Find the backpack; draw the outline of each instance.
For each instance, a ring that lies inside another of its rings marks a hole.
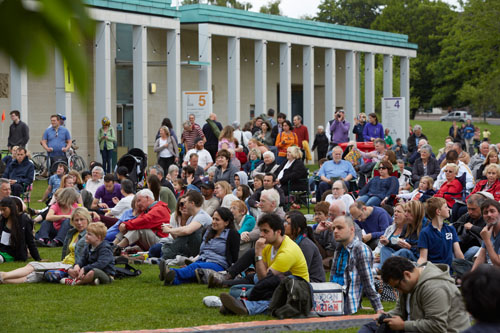
[[[130,277],[134,277],[138,276],[142,274],[142,271],[135,268],[127,263],[125,263],[124,267],[115,267],[115,276],[113,276],[117,279],[120,279]]]
[[[312,309],[312,296],[310,284],[302,278],[294,276],[289,276],[282,280],[274,292],[269,306],[269,310],[272,315],[280,319],[298,317],[307,317]]]

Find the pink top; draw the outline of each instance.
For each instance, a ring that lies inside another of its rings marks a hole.
[[[50,208],[51,209],[54,211],[54,215],[68,215],[63,213],[62,214],[62,210],[58,203],[54,203]],[[53,221],[53,225],[56,230],[59,230],[63,221],[65,220],[63,217],[62,219],[55,221]],[[72,206],[71,212],[72,212],[78,207],[78,203],[74,203]]]

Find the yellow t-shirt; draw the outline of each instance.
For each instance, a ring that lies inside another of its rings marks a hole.
[[[281,245],[274,258],[271,258],[272,250],[272,245],[267,245],[263,251],[263,261],[268,265],[266,266],[280,272],[291,272],[294,276],[298,276],[309,282],[309,274],[306,260],[300,247],[286,235]]]
[[[78,232],[73,235],[73,236],[68,247],[68,252],[67,256],[63,259],[63,263],[65,264],[74,265],[75,263],[75,247],[78,240],[79,233]]]

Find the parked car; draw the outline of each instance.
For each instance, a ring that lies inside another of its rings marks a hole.
[[[467,113],[467,111],[453,111],[442,117],[440,117],[441,122],[442,121],[455,121],[464,122],[469,119],[472,120],[472,116]]]

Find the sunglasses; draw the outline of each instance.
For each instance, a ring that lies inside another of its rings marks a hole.
[[[179,205],[179,207],[184,207],[185,206],[185,202],[181,202],[177,205]]]

